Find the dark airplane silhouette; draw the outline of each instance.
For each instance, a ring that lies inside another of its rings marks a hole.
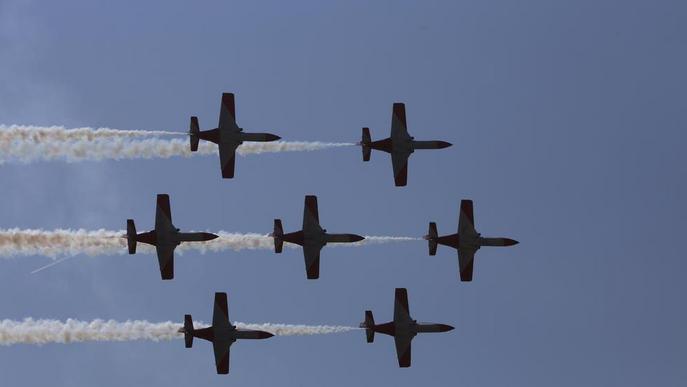
[[[213,343],[213,347],[217,373],[220,374],[228,374],[229,370],[230,348],[235,341],[241,339],[265,339],[273,336],[273,334],[266,331],[237,329],[230,321],[228,315],[227,293],[217,292],[215,295],[212,326],[200,329],[194,329],[192,316],[187,314],[184,319],[184,327],[179,329],[179,332],[184,334],[186,348],[191,348],[195,337],[209,341]]]
[[[360,328],[365,329],[367,342],[372,344],[376,332],[394,337],[399,367],[410,367],[411,363],[411,340],[419,333],[431,333],[452,331],[454,327],[445,324],[419,323],[411,318],[409,311],[407,291],[405,288],[396,288],[395,293],[394,318],[392,322],[376,325],[373,316],[372,311],[365,311],[365,321],[360,324]]]
[[[281,254],[284,242],[294,243],[303,247],[307,277],[309,279],[319,279],[320,250],[328,243],[347,243],[361,241],[364,237],[354,234],[330,234],[320,226],[317,200],[317,196],[307,195],[305,200],[302,230],[290,233],[284,234],[281,219],[274,219],[274,231],[270,236],[274,237],[275,252]]]
[[[157,194],[157,201],[155,223],[155,229],[146,233],[137,234],[133,218],[127,220],[127,241],[129,254],[136,254],[137,241],[157,247],[156,248],[162,280],[168,280],[173,279],[174,275],[174,250],[181,242],[193,242],[208,241],[217,238],[217,235],[203,232],[187,233],[180,232],[173,224],[171,215],[169,195],[165,194]]]
[[[450,235],[440,236],[438,234],[436,223],[430,221],[429,228],[429,233],[424,237],[428,242],[430,256],[436,255],[437,247],[439,244],[451,247],[457,249],[459,264],[461,281],[467,282],[472,281],[474,257],[475,253],[483,246],[511,246],[519,243],[518,241],[507,238],[493,238],[481,237],[481,234],[476,231],[474,225],[473,204],[472,200],[461,200],[458,228],[458,232]]]
[[[218,128],[204,131],[200,131],[197,117],[191,117],[190,126],[190,145],[191,151],[197,151],[200,139],[212,142],[218,144],[222,176],[224,178],[233,178],[235,166],[235,151],[244,141],[261,142],[267,142],[279,140],[279,136],[267,133],[246,133],[237,125],[235,112],[234,93],[223,93],[221,104]]]
[[[358,144],[362,146],[363,161],[369,161],[372,149],[388,152],[391,156],[394,178],[396,186],[407,186],[407,166],[410,155],[417,149],[441,149],[453,145],[444,141],[416,141],[409,134],[407,130],[405,110],[405,105],[402,103],[394,103],[393,106],[391,128],[391,134],[388,138],[372,142],[369,128],[366,127],[362,129],[362,141]]]

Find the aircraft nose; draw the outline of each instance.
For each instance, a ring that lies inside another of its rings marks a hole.
[[[203,236],[206,241],[212,240],[218,238],[219,236],[215,234],[211,233],[203,233]]]
[[[275,335],[269,332],[262,331],[259,335],[258,334],[259,339],[264,339],[269,338],[274,336]]]
[[[281,139],[281,137],[273,134],[267,134],[266,137],[267,141],[276,141]]]
[[[440,324],[440,332],[446,332],[456,329],[452,326],[444,324]]]
[[[351,236],[351,240],[352,242],[356,242],[361,241],[365,239],[365,237],[359,235],[353,234]]]
[[[451,146],[454,145],[448,142],[442,141],[438,141],[437,144],[438,145],[437,148],[440,149],[446,148]]]
[[[505,238],[505,246],[510,246],[519,244],[519,242],[513,239],[507,238]]]

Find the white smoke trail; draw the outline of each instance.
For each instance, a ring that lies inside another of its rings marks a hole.
[[[30,141],[0,141],[0,162],[17,162],[28,163],[38,161],[63,160],[69,162],[74,162],[86,160],[102,160],[109,159],[113,160],[182,157],[190,157],[194,155],[218,155],[217,145],[206,142],[200,143],[197,152],[191,152],[188,141],[177,139],[168,140],[155,138],[136,140],[125,138],[101,138],[93,141],[82,140],[76,141],[50,141],[37,143]],[[355,144],[347,143],[300,142],[276,141],[263,143],[250,142],[242,144],[237,150],[238,155],[258,154],[276,152],[313,151],[336,147],[350,146]]]
[[[63,126],[50,126],[46,127],[42,126],[24,125],[0,125],[0,141],[23,141],[35,143],[39,143],[49,141],[57,141],[61,142],[74,141],[93,141],[98,139],[115,138],[130,138],[152,136],[188,135],[184,132],[161,131],[139,130],[127,130],[107,128],[94,128],[90,127],[72,128],[66,128]]]
[[[71,256],[83,254],[91,256],[124,253],[126,248],[126,241],[122,236],[126,233],[122,231],[94,230],[96,231],[60,229],[49,231],[37,229],[14,229],[0,229],[0,257],[7,257],[34,255],[41,255],[53,258],[61,256]]]
[[[247,323],[235,322],[236,327],[241,329],[260,330],[269,332],[277,336],[310,335],[315,335],[341,333],[343,333],[361,329],[360,328],[345,326],[317,325],[318,326],[304,325],[278,324],[270,323]]]
[[[40,345],[52,343],[105,342],[138,341],[142,340],[155,341],[164,341],[182,338],[184,334],[177,332],[183,325],[179,323],[169,322],[154,323],[140,320],[120,322],[112,320],[104,320],[82,321],[69,319],[65,321],[53,320],[36,320],[29,318],[22,321],[10,320],[0,320],[0,345],[7,346],[17,344],[33,344]],[[359,328],[340,326],[320,326],[275,324],[257,324],[235,323],[238,328],[264,330],[274,334],[283,336],[294,335],[316,335],[348,332]],[[194,325],[201,327],[207,325],[197,321]]]
[[[8,257],[34,255],[40,255],[53,258],[80,255],[87,255],[91,256],[123,254],[127,252],[127,243],[124,237],[126,231],[98,230],[90,231],[81,229],[77,230],[61,229],[49,231],[37,229],[14,229],[0,229],[0,257]],[[217,252],[230,250],[239,251],[245,249],[274,249],[273,238],[268,235],[253,233],[233,233],[221,231],[216,233],[220,238],[205,242],[197,242],[183,243],[177,247],[176,251],[182,253],[187,251],[210,252]],[[331,243],[330,246],[357,246],[372,244],[414,241],[420,238],[383,236],[366,236],[364,241],[353,243]],[[137,252],[155,254],[155,247],[139,243],[137,247]],[[298,248],[299,246],[287,243],[287,247]]]

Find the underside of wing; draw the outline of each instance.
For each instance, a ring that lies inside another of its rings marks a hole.
[[[230,343],[222,341],[213,341],[213,348],[216,366],[217,374],[228,374],[229,370],[230,348]]]
[[[320,253],[321,249],[317,247],[308,245],[304,245],[303,250],[305,262],[305,266],[308,279],[319,279],[320,261]]]
[[[475,251],[473,250],[463,250],[459,249],[458,254],[460,277],[461,281],[466,282],[472,282]]]
[[[394,103],[393,106],[392,113],[391,134],[391,138],[395,141],[408,139],[410,137],[407,131],[405,108],[405,106],[403,103]]]
[[[233,93],[223,93],[222,98],[220,110],[219,123],[219,129],[233,129],[236,125],[235,105]]]
[[[158,194],[157,197],[155,224],[156,229],[164,228],[168,228],[172,227],[172,219],[171,212],[169,194]]]
[[[220,160],[222,176],[224,178],[232,178],[234,177],[236,150],[239,144],[237,143],[220,143],[219,148]]]
[[[408,160],[411,153],[404,153],[392,152],[391,155],[395,186],[407,186],[407,176]]]
[[[156,246],[156,249],[161,277],[164,280],[169,280],[173,279],[174,275],[174,247]]]
[[[215,296],[213,312],[213,328],[226,328],[230,326],[228,314],[228,307],[227,294],[223,292],[216,292]]]
[[[408,301],[407,290],[404,288],[396,288],[395,292],[394,313],[394,322],[406,322],[411,320]]]
[[[317,197],[313,195],[307,195],[305,198],[303,220],[303,231],[317,230],[320,228],[319,219],[319,215]]]
[[[411,363],[411,339],[407,337],[399,336],[395,336],[395,344],[397,355],[399,367],[405,368],[410,367]]]
[[[472,200],[461,200],[459,217],[458,228],[458,233],[462,235],[468,235],[476,233],[474,223],[474,219],[473,204]]]

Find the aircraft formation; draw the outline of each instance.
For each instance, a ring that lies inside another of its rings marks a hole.
[[[161,280],[174,280],[174,252],[176,247],[183,243],[202,243],[216,239],[218,235],[206,232],[183,232],[173,224],[169,194],[157,194],[154,227],[151,231],[138,233],[133,219],[127,219],[126,240],[129,254],[135,254],[139,243],[155,246]],[[330,243],[355,243],[364,240],[363,236],[351,233],[330,233],[320,225],[318,198],[314,195],[305,195],[302,224],[300,231],[284,232],[282,219],[274,219],[272,231],[269,235],[273,240],[275,253],[282,253],[284,243],[294,244],[302,247],[307,280],[317,280],[320,276],[321,249]],[[221,100],[218,127],[201,132],[198,117],[190,117],[190,151],[196,152],[201,140],[217,144],[222,178],[227,179],[234,178],[236,153],[238,147],[245,142],[266,142],[280,140],[280,136],[268,133],[246,133],[236,122],[235,97],[233,93],[223,93]],[[273,334],[266,331],[239,329],[229,319],[227,294],[219,291],[215,295],[211,327],[195,328],[191,315],[186,314],[179,332],[183,334],[186,348],[191,348],[195,337],[212,342],[217,374],[228,374],[230,366],[230,347],[238,340],[258,340],[270,338]],[[474,260],[476,252],[483,246],[513,246],[519,242],[509,238],[482,237],[475,229],[473,201],[465,199],[460,202],[457,230],[454,234],[439,236],[436,223],[430,221],[428,233],[424,237],[428,244],[429,256],[435,256],[439,245],[451,247],[457,250],[459,278],[461,282],[473,281]],[[390,154],[395,187],[402,187],[408,185],[408,160],[417,149],[443,149],[453,145],[444,141],[416,141],[408,132],[404,103],[393,103],[390,136],[384,139],[372,141],[369,127],[362,128],[362,139],[358,144],[361,148],[364,162],[370,161],[372,150],[382,151]],[[392,336],[395,343],[398,365],[403,368],[411,366],[411,342],[418,333],[439,333],[451,331],[455,328],[447,324],[419,323],[411,317],[407,289],[395,288],[393,321],[376,325],[372,311],[366,309],[364,321],[358,327],[363,330],[368,343],[374,342],[375,333]]]

